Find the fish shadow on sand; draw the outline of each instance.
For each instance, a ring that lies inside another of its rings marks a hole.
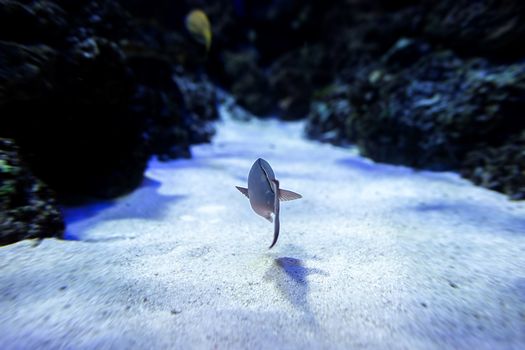
[[[319,327],[308,302],[309,285],[308,276],[316,274],[328,276],[328,273],[320,269],[306,267],[302,260],[289,257],[282,257],[274,259],[273,263],[267,271],[265,275],[265,279],[273,282],[282,295],[298,310],[304,314],[305,320],[315,328]]]

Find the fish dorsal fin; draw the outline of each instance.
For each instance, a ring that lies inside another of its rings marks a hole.
[[[289,201],[302,198],[302,195],[299,194],[292,191],[281,189],[279,189],[279,199],[282,201]]]
[[[249,188],[238,187],[240,186],[235,186],[238,190],[248,198],[249,198],[248,189]]]

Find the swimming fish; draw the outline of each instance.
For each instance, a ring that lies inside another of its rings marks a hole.
[[[211,45],[212,35],[211,26],[208,17],[202,10],[196,9],[188,13],[185,20],[185,24],[186,28],[193,39],[200,43],[205,45],[207,51],[209,51]]]
[[[300,194],[288,190],[280,189],[279,182],[276,178],[272,169],[268,162],[261,158],[255,161],[250,170],[248,178],[248,188],[235,187],[249,199],[251,207],[257,214],[274,223],[274,236],[273,241],[269,248],[271,249],[276,243],[279,235],[280,225],[279,217],[280,209],[280,201],[288,201],[303,198]],[[272,220],[272,212],[274,215],[274,220]]]

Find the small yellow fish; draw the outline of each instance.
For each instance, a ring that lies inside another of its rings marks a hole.
[[[209,51],[211,45],[212,35],[211,27],[210,22],[206,14],[202,10],[196,9],[188,13],[185,20],[185,24],[186,28],[193,39],[200,43],[205,45],[207,51]]]

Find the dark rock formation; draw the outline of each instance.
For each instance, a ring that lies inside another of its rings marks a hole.
[[[154,154],[162,160],[190,156],[190,144],[209,141],[214,132],[210,122],[217,118],[215,89],[204,73],[205,67],[221,86],[230,90],[240,106],[259,116],[276,115],[284,119],[308,118],[307,133],[310,137],[341,145],[354,141],[365,155],[380,161],[433,169],[456,169],[482,185],[521,197],[519,154],[522,144],[524,95],[525,5],[518,1],[342,0],[228,1],[186,0],[174,1],[116,0],[0,0],[0,137],[14,138],[32,171],[61,194],[114,196],[127,192],[139,184],[148,158]],[[184,25],[185,15],[194,8],[204,9],[211,21],[213,37],[210,51],[190,37]],[[495,168],[502,163],[511,174],[509,179]]]
[[[271,90],[277,100],[277,113],[282,119],[286,120],[301,119],[306,117],[309,111],[314,88],[314,84],[323,82],[323,71],[321,68],[322,61],[324,57],[322,48],[319,46],[307,47],[292,51],[284,55],[273,63],[270,67],[268,73]],[[325,79],[324,82],[329,82],[331,79]]]
[[[509,195],[511,199],[520,200],[525,200],[525,130],[519,134],[512,136],[500,146],[483,148],[482,149],[470,151],[462,165],[462,175],[470,179],[475,183],[484,187],[505,193]]]
[[[5,0],[0,2],[0,77],[0,136],[15,139],[24,158],[35,174],[62,195],[113,197],[129,191],[140,184],[147,160],[153,153],[164,159],[189,156],[189,144],[209,141],[213,131],[210,121],[217,117],[215,90],[199,71],[206,56],[183,33],[181,24],[173,30],[166,30],[157,24],[136,20],[116,1],[23,1]],[[172,79],[178,69],[179,79]]]
[[[525,56],[525,48],[522,43],[525,36],[525,3],[521,1],[481,1],[459,0],[438,1],[426,0],[426,16],[423,31],[428,39],[454,49],[463,54],[488,56],[500,60],[506,60],[519,58]]]
[[[64,230],[64,223],[52,191],[44,183],[33,176],[19,157],[18,150],[13,141],[8,139],[0,139],[0,245],[10,244],[23,239],[51,237],[61,237]]]
[[[53,45],[62,45],[64,42],[64,32],[68,30],[69,25],[65,11],[53,1],[30,1],[0,0],[0,40],[5,41],[12,41],[24,44],[30,44],[47,43]]]
[[[352,113],[349,96],[350,90],[348,86],[344,85],[335,84],[330,86],[323,91],[319,91],[315,97],[315,101],[312,104],[306,126],[306,133],[308,137],[322,141],[331,143],[335,145],[344,145],[349,143],[349,139],[346,134],[346,123]]]
[[[310,137],[337,144],[352,142],[358,146],[361,153],[377,161],[408,165],[413,167],[440,170],[460,170],[463,175],[478,184],[507,194],[514,199],[524,199],[525,166],[523,162],[525,119],[521,116],[525,106],[525,62],[509,65],[495,65],[483,59],[462,60],[449,51],[434,52],[425,55],[413,64],[388,63],[392,56],[400,54],[391,49],[382,59],[383,65],[374,65],[363,70],[364,74],[348,86],[336,85],[330,89],[313,104],[307,126],[307,133]],[[411,47],[406,43],[395,47]]]
[[[238,53],[229,53],[225,54],[225,70],[232,82],[231,87],[231,91],[239,104],[254,114],[261,116],[266,116],[272,113],[276,107],[276,102],[275,97],[271,89],[268,77],[258,64],[255,52],[240,52]]]
[[[458,169],[469,151],[483,147],[501,144],[514,133],[525,127],[525,119],[521,118],[520,110],[525,107],[525,65],[503,66],[493,66],[481,59],[463,61],[449,52],[436,52],[425,57],[413,65],[394,74],[376,70],[370,72],[369,79],[360,85],[361,91],[356,91],[351,100],[357,111],[348,118],[348,136],[356,142],[363,154],[377,160],[433,169]],[[363,97],[362,91],[368,91]]]
[[[245,7],[238,19],[238,31],[248,34],[243,46],[252,48],[242,51],[231,48],[231,53],[222,55],[225,74],[213,74],[223,78],[222,83],[231,90],[240,104],[256,115],[274,114],[284,119],[297,119],[306,117],[315,90],[331,84],[334,79],[345,81],[351,80],[365,66],[376,60],[402,35],[409,35],[420,30],[421,17],[416,7],[390,7],[378,2],[355,1],[349,2],[342,1],[330,2],[311,0],[307,1],[287,1],[272,3],[253,1],[243,2]]]
[[[314,85],[314,96],[306,131],[310,137],[335,144],[356,143],[364,155],[379,161],[439,170],[458,170],[477,184],[509,194],[513,198],[523,198],[523,164],[519,155],[524,151],[521,133],[525,128],[525,121],[520,112],[525,106],[524,58],[525,52],[520,42],[524,36],[524,5],[516,1],[502,2],[483,2],[460,1],[349,2],[347,6],[338,4],[326,13],[325,32],[333,34],[323,41],[327,62],[332,62],[333,82],[324,86]]]
[[[187,158],[191,156],[189,145],[209,142],[215,131],[210,122],[218,118],[216,95],[215,88],[208,82],[202,79],[178,76],[171,80],[168,87],[164,89],[154,89],[150,86],[142,85],[139,97],[143,101],[140,103],[143,113],[151,113],[147,121],[147,130],[148,144],[153,154],[157,155],[161,161],[182,157]]]
[[[59,51],[43,45],[27,46],[11,43],[1,43],[0,60],[5,63],[0,79],[2,93],[0,111],[3,117],[0,122],[1,136],[14,138],[20,146],[22,154],[36,175],[61,194],[88,195],[111,197],[133,189],[140,183],[149,154],[143,139],[144,121],[141,116],[128,110],[135,90],[131,73],[124,63],[125,57],[117,45],[105,39],[96,37],[75,43],[68,51]]]
[[[144,43],[140,40],[126,42],[126,49],[127,62],[134,74],[137,87],[132,103],[132,107],[135,112],[142,116],[146,123],[145,135],[148,147],[152,154],[157,155],[162,160],[191,156],[189,146],[198,143],[209,142],[214,133],[214,129],[211,122],[218,118],[216,95],[215,87],[201,74],[190,74],[179,67],[179,72],[173,64],[177,57],[171,57],[168,48],[164,49],[153,50]]]

